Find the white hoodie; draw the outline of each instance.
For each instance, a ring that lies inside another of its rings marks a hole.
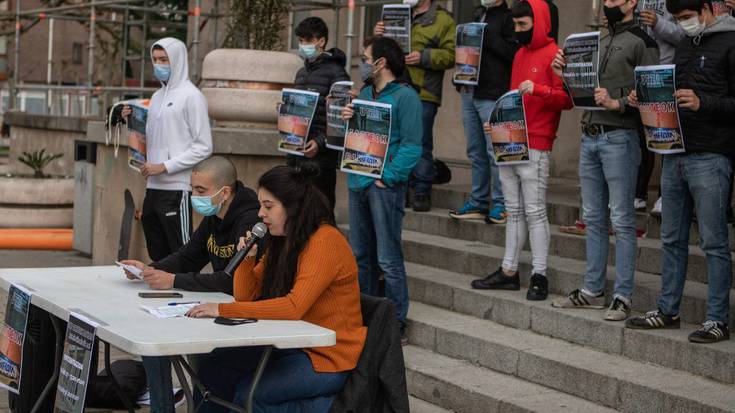
[[[192,167],[212,154],[212,141],[207,104],[204,96],[188,77],[188,65],[187,50],[184,43],[174,38],[164,38],[153,44],[163,47],[169,58],[171,70],[169,81],[162,84],[162,88],[155,92],[151,98],[146,127],[147,161],[154,164],[163,163],[167,172],[147,179],[147,188],[151,189],[191,191],[190,176]]]

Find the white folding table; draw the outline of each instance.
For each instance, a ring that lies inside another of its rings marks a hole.
[[[182,355],[208,353],[217,348],[249,346],[264,346],[265,350],[256,371],[245,411],[252,412],[252,397],[273,348],[282,349],[334,346],[336,339],[334,331],[301,321],[260,320],[256,323],[228,326],[215,324],[212,319],[195,319],[184,317],[157,319],[143,310],[141,306],[163,306],[173,301],[230,302],[234,299],[226,294],[180,291],[184,298],[140,298],[137,293],[151,291],[144,282],[127,280],[121,269],[115,266],[0,269],[0,287],[7,291],[11,284],[20,285],[32,292],[32,304],[65,321],[69,319],[70,312],[80,313],[99,323],[96,336],[105,343],[105,364],[109,375],[109,345],[114,346],[127,353],[143,356],[170,356],[174,370],[185,392],[189,412],[195,412],[191,389],[184,374],[185,369],[205,398],[231,408],[237,407],[207,392]],[[64,338],[57,333],[57,375],[60,364]],[[49,396],[54,380],[53,376],[43,395]],[[58,319],[51,317],[55,329],[61,330]],[[112,376],[113,385],[118,385]]]

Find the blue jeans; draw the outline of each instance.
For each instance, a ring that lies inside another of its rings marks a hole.
[[[315,372],[311,361],[304,351],[296,349],[284,350],[274,349],[256,390],[253,406],[253,413],[327,413],[336,395],[342,390],[350,372],[328,373]],[[244,407],[246,402],[254,373],[263,351],[263,347],[245,347],[239,348],[218,349],[203,357],[199,372],[199,376],[206,388],[214,395]],[[228,412],[226,408],[207,401],[199,412],[206,413]],[[194,395],[196,404],[201,401],[201,395],[197,390]]]
[[[707,319],[727,323],[729,318],[729,296],[732,280],[732,266],[729,246],[726,211],[729,200],[730,177],[732,173],[732,163],[726,156],[712,153],[693,153],[687,154],[664,155],[661,185],[662,191],[662,223],[661,236],[663,244],[662,271],[662,288],[658,303],[660,310],[669,315],[678,315],[686,277],[689,248],[688,242],[693,210],[696,210],[699,233],[699,244],[706,254],[708,277]]]
[[[616,235],[615,253],[615,266],[616,276],[614,290],[614,295],[628,300],[632,297],[637,249],[634,202],[638,166],[641,158],[641,151],[636,130],[619,129],[596,136],[583,135],[582,139],[579,168],[583,205],[583,219],[587,227],[586,242],[587,265],[584,281],[584,287],[588,292],[597,293],[604,291],[606,279],[609,247],[608,212]]]
[[[145,369],[150,395],[150,409],[151,413],[175,413],[172,382],[171,363],[169,357],[142,357],[142,361]]]
[[[385,279],[385,296],[395,305],[398,321],[404,326],[408,309],[408,293],[405,267],[401,244],[401,231],[404,214],[405,184],[400,183],[391,188],[379,188],[374,184],[362,191],[349,190],[349,205],[350,243],[358,265],[360,288],[363,293],[374,296],[378,294],[378,281],[381,269]]]
[[[422,101],[423,110],[422,115],[423,132],[422,141],[423,148],[421,157],[418,162],[414,170],[414,179],[413,184],[415,195],[430,195],[432,186],[434,172],[433,165],[433,130],[434,122],[439,106],[435,103]]]
[[[492,205],[504,207],[504,199],[499,174],[499,169],[495,161],[489,139],[483,129],[483,124],[488,121],[491,113],[495,106],[494,100],[475,99],[472,92],[460,92],[462,107],[462,118],[467,145],[466,152],[471,163],[472,177],[472,186],[469,203],[476,208],[489,209],[489,197],[492,184]]]

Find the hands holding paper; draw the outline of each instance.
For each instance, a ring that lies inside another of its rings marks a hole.
[[[689,109],[695,112],[699,110],[701,106],[701,102],[699,98],[693,90],[689,89],[680,89],[675,92],[674,96],[676,100],[679,107]],[[629,93],[628,99],[629,105],[637,108],[639,104],[637,97],[637,92],[634,90]]]
[[[141,279],[148,284],[151,289],[162,290],[168,290],[173,288],[175,275],[167,272],[150,267],[137,260],[124,260],[119,263],[136,268],[140,270],[140,277],[133,274],[130,270],[123,267],[126,277],[131,280]]]

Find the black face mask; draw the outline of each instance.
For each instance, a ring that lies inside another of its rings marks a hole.
[[[533,35],[533,29],[528,30],[524,31],[519,31],[515,32],[515,35],[518,42],[522,45],[528,45],[531,43]]]
[[[625,18],[625,13],[622,13],[621,6],[611,7],[603,6],[604,15],[607,19],[609,27],[621,21]]]

